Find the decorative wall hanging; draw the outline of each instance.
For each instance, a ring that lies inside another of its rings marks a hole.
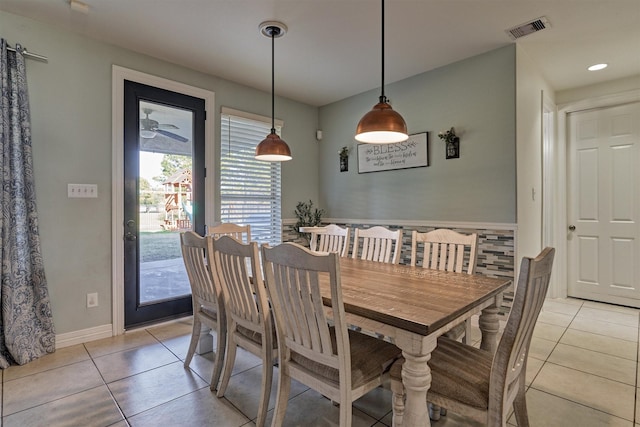
[[[453,126],[450,129],[444,132],[438,132],[438,137],[445,141],[446,145],[446,159],[459,158],[459,137],[456,136],[455,131]]]
[[[428,134],[426,132],[410,135],[406,141],[390,144],[358,144],[358,173],[364,173],[408,168],[425,167],[429,165],[428,158]]]
[[[339,153],[340,163],[340,172],[344,172],[348,171],[348,166],[349,148],[345,146],[340,149]]]

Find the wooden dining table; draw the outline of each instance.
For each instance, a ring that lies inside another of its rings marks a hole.
[[[511,286],[511,279],[448,272],[404,265],[396,265],[349,258],[340,258],[340,271],[343,299],[347,322],[364,332],[392,342],[400,348],[405,359],[402,371],[402,377],[406,395],[403,427],[431,426],[427,406],[427,394],[431,384],[431,375],[428,363],[432,351],[437,347],[437,338],[454,326],[463,322],[474,314],[480,314],[479,324],[482,334],[481,348],[495,353],[499,328],[498,312],[502,302],[502,293]],[[322,294],[326,305],[330,305],[330,291],[328,282],[322,282]]]

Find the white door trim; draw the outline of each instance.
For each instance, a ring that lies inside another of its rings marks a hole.
[[[542,107],[542,201],[542,216],[541,239],[543,248],[549,246],[557,248],[559,237],[557,232],[556,215],[558,203],[558,175],[556,147],[558,138],[557,133],[557,107],[554,102],[543,90],[541,95]],[[548,297],[553,298],[566,297],[566,286],[563,287],[557,268],[553,268],[549,289]]]
[[[557,175],[556,188],[557,194],[555,198],[558,208],[555,213],[555,221],[557,241],[556,246],[558,255],[554,268],[561,280],[556,297],[563,298],[567,297],[568,280],[567,219],[568,206],[567,193],[567,175],[568,171],[567,158],[568,114],[585,110],[620,105],[640,101],[640,89],[623,92],[559,105],[557,120],[558,128],[556,149],[555,153],[557,161]]]
[[[205,166],[207,171],[205,181],[205,223],[210,224],[214,222],[214,207],[215,147],[214,141],[215,129],[215,96],[214,92],[133,70],[113,65],[112,70],[112,321],[113,335],[119,335],[124,333],[124,247],[123,239],[124,231],[124,190],[123,186],[124,164],[124,81],[128,80],[204,99],[207,113],[207,119],[205,123]]]

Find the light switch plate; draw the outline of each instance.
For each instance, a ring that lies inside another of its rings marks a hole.
[[[96,184],[68,184],[68,198],[98,198],[98,190]]]

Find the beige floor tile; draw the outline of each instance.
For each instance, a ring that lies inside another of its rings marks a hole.
[[[213,351],[202,355],[194,355],[191,363],[190,368],[206,381],[209,385],[213,371],[214,355]],[[232,377],[238,374],[261,365],[261,359],[249,352],[241,348],[238,348],[236,358],[232,372]]]
[[[12,414],[3,419],[3,427],[42,426],[109,426],[124,419],[111,396],[105,384],[92,389],[71,395],[36,407]]]
[[[635,420],[640,420],[640,389],[637,389],[636,392],[636,405]]]
[[[565,332],[566,328],[558,326],[545,323],[537,322],[533,333],[533,337],[538,338],[545,339],[551,341],[557,342],[561,337],[564,332]]]
[[[584,301],[583,307],[590,307],[614,312],[625,313],[636,314],[640,313],[640,309],[611,304],[603,303],[592,301]]]
[[[103,356],[94,359],[95,364],[102,375],[106,383],[108,383],[159,367],[165,365],[178,361],[178,358],[159,342],[155,344],[149,345]]]
[[[640,316],[638,312],[634,313],[613,311],[607,310],[601,308],[587,307],[582,307],[577,316],[578,318],[585,317],[589,319],[619,324],[631,327],[639,328],[638,327]]]
[[[613,323],[590,319],[585,317],[580,317],[576,316],[569,328],[593,333],[629,341],[636,342],[638,341],[638,328]]]
[[[549,362],[578,370],[603,377],[605,378],[635,386],[637,363],[633,361],[614,356],[564,344],[558,344],[553,351],[548,360]]]
[[[527,361],[527,368],[526,377],[525,381],[526,385],[530,385],[538,374],[544,363],[544,361],[531,357]]]
[[[535,337],[532,338],[529,350],[529,356],[543,361],[547,359],[551,353],[553,349],[557,344],[557,342]]]
[[[184,360],[186,357],[190,341],[190,335],[183,335],[176,337],[167,339],[162,341],[162,344],[181,360],[185,361]],[[213,348],[215,350],[215,335],[214,333]],[[196,347],[196,354],[198,349]]]
[[[224,397],[228,400],[250,419],[256,420],[261,390],[262,368],[261,364],[231,377]],[[277,384],[279,372],[278,368],[274,366],[273,380],[268,407],[269,410],[273,409],[277,393]],[[308,390],[308,387],[292,379],[290,399]]]
[[[137,331],[128,332],[122,335],[90,342],[84,344],[92,358],[99,357],[108,354],[126,350],[146,345],[153,344],[159,342],[150,334],[144,330],[135,330]]]
[[[59,349],[52,353],[46,355],[27,364],[19,366],[12,366],[4,371],[3,381],[8,381],[59,367],[73,364],[81,361],[88,360],[90,357],[84,346],[80,344]]]
[[[354,402],[353,405],[364,413],[376,419],[379,419],[386,415],[392,408],[391,402],[392,398],[392,394],[389,388],[378,387],[378,388],[372,390]]]
[[[574,315],[565,314],[548,311],[542,311],[539,315],[538,322],[546,323],[558,326],[564,327],[568,327],[571,322],[574,318]]]
[[[637,350],[638,346],[636,342],[629,341],[598,334],[572,329],[568,329],[562,337],[560,343],[566,344],[616,356],[631,360],[637,360]]]
[[[227,400],[223,398],[219,399],[207,388],[203,388],[134,416],[129,420],[132,427],[183,426],[197,426],[228,427],[243,426],[251,421]]]
[[[542,311],[544,312],[547,311],[569,315],[576,315],[582,305],[582,302],[576,303],[577,300],[557,299],[547,299],[544,303]]]
[[[547,362],[543,367],[529,389],[536,389],[607,413],[628,420],[633,420],[635,399],[635,387],[593,375]]]
[[[184,369],[181,361],[164,366],[108,384],[110,389],[116,401],[127,418],[190,393],[208,385],[204,381],[190,370]]]
[[[192,317],[190,316],[178,320],[147,328],[147,331],[160,341],[164,341],[173,338],[186,335],[190,335],[192,331]]]
[[[289,400],[283,424],[285,426],[311,426],[334,427],[339,426],[339,406],[334,405],[320,394],[310,389]],[[352,408],[352,427],[368,427],[375,424],[376,420],[365,414],[357,408]],[[270,426],[273,415],[273,409],[267,413],[266,425]]]
[[[615,417],[605,413],[534,389],[530,389],[527,393],[526,396],[530,427],[572,426],[587,427],[632,427],[632,422],[621,418]],[[514,415],[509,418],[509,425],[517,425]]]
[[[451,411],[448,411],[446,416],[441,416],[438,421],[431,420],[431,427],[484,427],[483,424],[466,417],[457,414]],[[382,424],[388,426],[392,426],[392,414],[389,414],[381,419]]]
[[[3,389],[3,416],[9,415],[19,411],[37,406],[58,399],[103,385],[103,381],[92,361],[88,360],[42,372],[10,381],[5,382]]]

